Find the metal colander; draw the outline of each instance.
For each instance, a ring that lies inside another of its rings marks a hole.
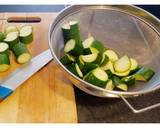
[[[141,112],[158,106],[159,104],[152,106],[139,110],[135,110],[124,97],[131,97],[136,96],[154,91],[154,90],[159,89],[160,81],[160,47],[160,23],[158,19],[152,15],[145,11],[141,9],[134,6],[124,5],[111,6],[111,5],[106,6],[94,5],[81,6],[75,5],[76,6],[71,6],[63,10],[52,23],[50,28],[49,35],[49,43],[52,54],[56,61],[60,66],[64,73],[72,82],[76,86],[82,90],[90,94],[102,97],[121,97],[129,106],[134,112]],[[79,23],[82,40],[86,39],[87,37],[91,35],[102,42],[105,46],[115,50],[121,55],[127,55],[136,59],[140,64],[153,69],[157,72],[150,81],[145,83],[141,82],[137,82],[135,86],[130,87],[127,92],[117,91],[111,91],[100,88],[86,82],[82,80],[70,72],[63,66],[59,60],[60,57],[63,53],[64,44],[62,35],[61,26],[65,23],[71,20],[77,20]]]

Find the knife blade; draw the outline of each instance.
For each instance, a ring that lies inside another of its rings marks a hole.
[[[50,51],[49,49],[43,52],[31,59],[31,61],[23,65],[17,69],[12,73],[4,79],[1,81],[0,86],[0,101],[4,100],[6,98],[18,87],[29,78],[35,73],[49,62],[52,60],[52,56]]]

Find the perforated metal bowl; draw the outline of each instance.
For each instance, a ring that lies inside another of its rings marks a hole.
[[[160,88],[160,65],[159,67],[160,59],[160,23],[158,19],[149,13],[141,9],[134,6],[124,5],[111,6],[111,5],[106,6],[94,5],[81,6],[75,5],[76,6],[71,6],[63,10],[52,23],[50,28],[49,35],[49,45],[53,56],[58,65],[60,66],[66,77],[70,79],[73,84],[79,88],[87,93],[97,96],[102,97],[120,97],[129,105],[130,105],[124,97],[132,97],[151,92],[155,90]],[[152,68],[157,72],[154,76],[149,82],[145,83],[138,83],[134,86],[129,88],[128,92],[116,91],[111,91],[95,86],[84,81],[73,74],[64,67],[59,60],[60,57],[63,53],[64,44],[62,35],[61,26],[66,22],[72,20],[78,20],[80,27],[81,36],[83,40],[90,35],[94,36],[97,39],[103,42],[106,47],[110,47],[116,51],[121,55],[126,54],[138,60],[139,64]],[[139,112],[144,111],[143,109],[139,111],[134,109],[131,109],[135,112]],[[157,107],[160,103],[155,105],[148,108]]]

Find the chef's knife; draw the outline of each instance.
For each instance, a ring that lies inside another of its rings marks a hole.
[[[50,50],[47,50],[42,53],[31,59],[31,61],[23,65],[7,77],[1,81],[0,86],[0,101],[4,100],[6,98],[18,87],[29,78],[36,72],[44,66],[49,62],[52,60],[52,56]]]

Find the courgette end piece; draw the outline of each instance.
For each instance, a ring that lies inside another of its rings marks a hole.
[[[114,63],[114,68],[116,72],[122,73],[127,71],[130,70],[131,64],[129,57],[125,55],[125,56],[122,57]]]
[[[122,81],[123,82],[129,86],[134,85],[135,85],[135,80],[134,76],[129,76],[125,77],[121,79]]]
[[[115,85],[113,85],[113,83],[111,79],[110,78],[107,82],[105,89],[110,90],[112,91],[115,87]]]
[[[155,72],[151,69],[144,67],[143,67],[133,75],[136,80],[139,81],[148,81],[154,76]]]
[[[128,86],[125,84],[120,84],[116,86],[116,88],[122,90],[123,91],[127,91],[128,90]]]
[[[118,77],[116,76],[114,76],[110,79],[112,79],[114,86],[115,84],[116,89],[121,89],[119,90],[127,91],[128,90],[128,86]]]

